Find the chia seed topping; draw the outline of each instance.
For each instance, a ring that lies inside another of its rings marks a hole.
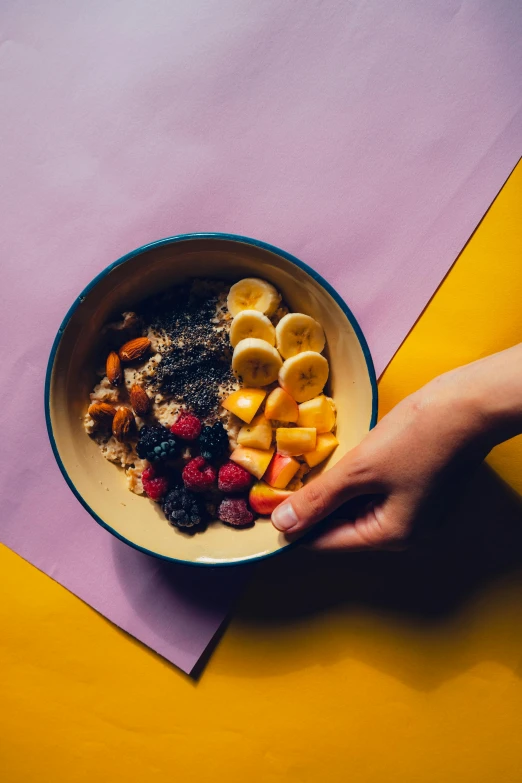
[[[219,291],[226,287],[216,281],[204,286],[200,290],[194,285],[179,286],[146,303],[144,310],[145,317],[155,330],[168,336],[168,345],[160,349],[162,359],[155,372],[154,384],[159,392],[172,396],[203,419],[215,415],[223,393],[231,388],[235,380],[230,364],[231,354],[227,325],[221,322],[219,315]]]

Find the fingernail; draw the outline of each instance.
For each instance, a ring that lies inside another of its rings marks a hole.
[[[275,508],[272,514],[272,522],[277,529],[281,531],[285,531],[288,530],[297,524],[298,520],[297,516],[291,504],[289,503],[284,503]]]

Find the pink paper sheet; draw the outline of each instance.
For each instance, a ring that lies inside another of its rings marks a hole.
[[[219,572],[173,568],[127,548],[95,524],[70,494],[53,461],[43,422],[43,379],[48,352],[60,321],[78,292],[108,263],[140,244],[175,233],[213,230],[245,234],[279,245],[318,269],[344,296],[365,329],[379,373],[383,370],[516,163],[522,148],[522,8],[519,0],[381,0],[325,2],[314,0],[194,0],[183,2],[135,0],[6,2],[1,9],[0,102],[2,308],[0,314],[4,343],[2,359],[1,541],[115,622],[186,671],[191,670],[227,612],[243,575],[237,570]]]

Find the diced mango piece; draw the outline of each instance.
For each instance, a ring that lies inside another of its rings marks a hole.
[[[266,418],[279,421],[286,422],[296,423],[298,419],[299,409],[295,400],[281,387],[277,387],[268,395],[265,406],[265,414]]]
[[[336,437],[331,433],[318,434],[315,450],[304,454],[304,458],[309,467],[311,468],[317,465],[326,459],[333,451],[339,443]]]
[[[315,428],[303,428],[295,427],[293,428],[277,428],[276,433],[276,437],[277,451],[284,456],[298,456],[313,451],[316,447],[316,440],[317,434]]]
[[[267,392],[262,389],[256,388],[243,388],[232,393],[222,404],[223,407],[231,412],[247,423],[251,422],[257,412],[265,397]]]
[[[264,414],[260,414],[254,418],[250,424],[245,424],[239,431],[237,439],[238,444],[242,446],[266,450],[269,449],[272,442],[272,426]]]
[[[333,429],[336,421],[334,404],[332,400],[324,395],[321,395],[298,405],[299,413],[297,423],[299,427],[312,427],[316,428],[318,434],[329,432]]]
[[[271,486],[278,489],[284,489],[293,478],[300,467],[300,463],[292,457],[276,453],[273,457],[269,465],[264,478],[267,483]]]
[[[230,459],[243,467],[254,476],[259,479],[264,475],[272,458],[274,452],[273,448],[266,450],[238,446],[230,455]]]

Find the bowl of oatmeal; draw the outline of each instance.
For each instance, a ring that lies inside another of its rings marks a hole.
[[[139,248],[108,267],[77,298],[59,330],[49,360],[45,396],[48,431],[56,460],[73,493],[99,524],[130,545],[157,557],[199,565],[228,565],[260,559],[284,549],[290,542],[269,523],[270,512],[281,502],[356,445],[376,422],[377,388],[371,357],[361,329],[347,305],[324,279],[293,256],[263,242],[226,234],[193,234],[168,238]]]

